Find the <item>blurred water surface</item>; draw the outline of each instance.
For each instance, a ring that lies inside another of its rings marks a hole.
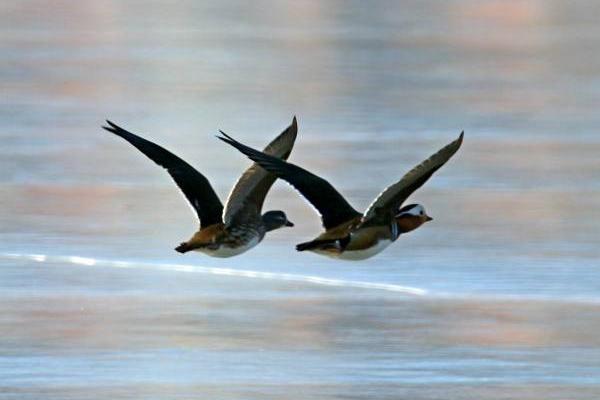
[[[517,1],[384,1],[368,5],[358,1],[251,2],[33,1],[5,2],[0,5],[0,170],[0,399],[98,399],[102,398],[323,399],[587,399],[600,397],[600,262],[600,135],[600,31],[597,2]],[[297,228],[271,233],[261,245],[239,258],[220,260],[171,250],[197,228],[194,217],[166,174],[126,143],[98,129],[106,117],[171,149],[205,173],[223,198],[249,161],[213,138],[219,128],[259,148],[289,124],[297,114],[301,131],[291,159],[328,178],[360,210],[383,188],[465,129],[466,141],[458,155],[412,198],[424,204],[435,221],[403,238],[374,259],[348,264],[294,251],[293,245],[320,232],[318,216],[286,184],[277,182],[266,204],[270,208],[284,208]]]

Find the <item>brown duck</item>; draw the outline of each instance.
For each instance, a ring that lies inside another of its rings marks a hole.
[[[218,138],[234,147],[264,168],[294,186],[320,213],[325,232],[309,242],[301,243],[296,246],[297,251],[309,251],[336,258],[352,260],[360,260],[368,258],[380,252],[397,239],[400,235],[411,231],[432,220],[426,213],[424,207],[418,204],[403,205],[410,195],[419,188],[456,153],[462,144],[464,131],[458,138],[412,169],[398,182],[388,187],[373,201],[364,214],[358,213],[331,184],[324,179],[300,167],[244,145],[221,131],[223,136]]]
[[[269,173],[256,164],[247,169],[232,189],[224,207],[207,178],[183,160],[160,146],[130,132],[107,120],[108,126],[103,126],[104,129],[123,138],[156,163],[166,169],[185,196],[199,218],[200,228],[190,239],[174,249],[179,252],[198,251],[214,257],[231,257],[242,253],[257,245],[264,237],[267,232],[286,226],[293,226],[283,211],[269,211],[261,215],[262,206],[267,193],[276,179],[275,175]],[[265,153],[277,158],[287,159],[291,152],[297,135],[297,124],[295,116],[292,124],[278,136],[264,149]]]

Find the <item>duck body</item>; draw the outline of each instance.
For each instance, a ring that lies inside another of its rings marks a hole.
[[[321,255],[344,260],[363,260],[374,256],[382,251],[399,238],[401,234],[409,232],[417,228],[430,219],[431,218],[425,215],[421,216],[403,215],[394,219],[388,224],[363,225],[361,217],[357,217],[352,220],[342,224],[323,233],[312,241],[296,245],[297,251],[311,251]]]
[[[383,236],[375,236],[372,234],[365,234],[364,229],[350,233],[347,237],[337,240],[332,243],[326,244],[322,243],[312,248],[306,250],[332,258],[347,260],[363,260],[372,257],[382,251],[392,243],[392,239],[388,239]]]
[[[269,211],[264,214],[255,218],[247,218],[242,221],[238,221],[234,224],[216,223],[202,228],[197,232],[187,242],[183,242],[174,249],[181,253],[185,253],[189,251],[197,251],[213,257],[223,258],[232,257],[244,253],[259,244],[264,238],[267,232],[278,229],[282,227],[294,227],[293,223],[287,220],[286,214],[281,211]]]
[[[181,253],[192,251],[200,252],[213,257],[223,258],[232,257],[244,253],[260,243],[265,236],[266,230],[263,224],[241,224],[234,227],[228,227],[222,223],[217,223],[201,229],[193,235],[191,239],[186,242],[180,244],[175,250]]]

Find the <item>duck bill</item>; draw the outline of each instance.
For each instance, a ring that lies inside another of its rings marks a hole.
[[[288,227],[293,227],[294,225],[292,222],[288,221],[286,221],[285,226]]]
[[[432,217],[428,216],[426,216],[425,221],[426,222],[432,221],[433,219]]]

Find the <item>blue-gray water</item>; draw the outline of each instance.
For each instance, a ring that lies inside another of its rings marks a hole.
[[[0,4],[0,340],[0,399],[399,399],[590,399],[600,397],[600,296],[600,26],[596,23],[600,8],[594,1],[520,1],[294,2],[261,2],[21,1]],[[299,137],[291,159],[326,177],[360,210],[382,189],[465,129],[464,148],[412,198],[424,204],[435,220],[398,241],[379,256],[359,263],[339,262],[293,250],[293,245],[317,235],[321,228],[314,211],[284,183],[276,182],[266,206],[285,209],[296,228],[271,233],[260,246],[237,258],[218,260],[195,254],[179,255],[171,249],[197,229],[194,216],[166,173],[123,141],[99,129],[106,117],[167,147],[203,171],[223,198],[249,162],[213,137],[219,128],[259,148],[289,124],[293,115],[299,116]]]

